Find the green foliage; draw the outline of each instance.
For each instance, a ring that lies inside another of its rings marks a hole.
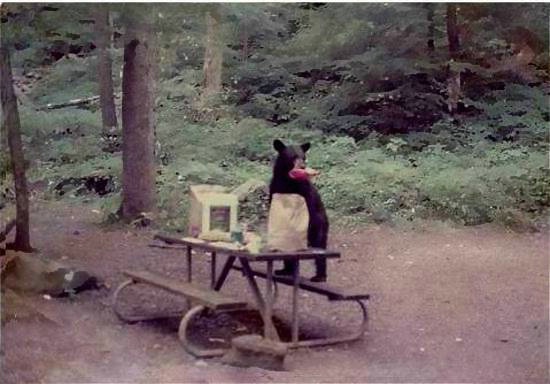
[[[238,154],[252,160],[259,160],[265,162],[273,158],[274,154],[273,143],[274,139],[280,139],[287,143],[301,144],[307,142],[315,143],[320,142],[322,137],[320,133],[315,131],[308,131],[296,128],[279,126],[272,127],[258,119],[244,119],[235,128],[236,132],[234,142]]]
[[[329,136],[318,142],[313,141],[312,147],[307,154],[307,158],[308,164],[312,167],[322,169],[328,169],[335,166],[346,166],[354,156],[358,148],[354,140],[348,137],[339,137]]]
[[[197,88],[202,79],[202,73],[197,70],[184,70],[167,81],[163,82],[159,95],[161,98],[165,98],[169,100],[180,101],[189,104],[196,100],[199,96]]]
[[[3,182],[7,177],[11,169],[11,162],[8,156],[8,153],[7,153],[3,151],[0,154],[0,181]]]
[[[103,156],[101,149],[99,119],[98,113],[94,113],[86,110],[74,109],[57,110],[52,112],[38,111],[25,107],[20,109],[20,116],[23,140],[27,144],[26,158],[32,162],[36,162],[48,170],[41,169],[48,174],[51,167],[60,166],[66,166],[77,171],[81,165],[85,165],[90,160]],[[70,171],[71,175],[75,172]]]
[[[98,94],[98,87],[96,63],[95,57],[84,58],[74,57],[62,59],[56,62],[49,70],[48,76],[40,80],[32,90],[31,95],[39,104],[56,103],[60,103],[67,102],[72,99],[83,98],[93,96]]]
[[[156,113],[158,220],[172,231],[186,227],[188,185],[200,183],[220,184],[232,187],[252,178],[268,182],[271,176],[272,142],[277,137],[289,143],[312,142],[307,162],[322,173],[315,181],[332,218],[379,222],[435,219],[472,225],[491,221],[526,229],[548,212],[550,178],[548,168],[548,92],[541,84],[549,77],[542,58],[548,51],[546,25],[547,6],[516,4],[506,9],[489,4],[462,4],[458,22],[466,26],[459,59],[449,64],[445,28],[445,5],[434,4],[434,52],[427,51],[428,7],[420,4],[279,4],[157,5],[147,8],[136,5],[111,5],[116,29],[127,22],[127,16],[152,17],[157,34],[159,74]],[[98,175],[113,177],[117,192],[120,188],[121,156],[102,152],[99,112],[73,108],[39,112],[26,105],[21,110],[22,130],[31,167],[29,173],[32,181],[44,180],[53,188],[61,181]],[[58,12],[36,16],[37,7],[18,15],[29,24],[35,17],[40,24],[14,32],[11,41],[19,41],[14,61],[17,67],[46,61],[57,45],[64,49],[71,44],[71,31],[90,9],[67,6]],[[66,57],[39,71],[44,76],[32,89],[30,97],[39,106],[98,94],[94,54]],[[220,11],[224,45],[223,92],[216,102],[207,106],[200,103],[205,28],[204,14],[214,6]],[[448,114],[447,95],[448,69],[461,72],[462,90],[456,114]],[[258,225],[265,216],[265,194],[258,193],[243,205],[244,219]],[[524,42],[536,52],[529,66],[500,71],[494,69],[512,59]],[[110,221],[121,203],[118,193],[94,200]],[[74,42],[83,49],[89,39],[90,25],[86,24]],[[123,63],[119,38],[112,52],[117,69]],[[119,86],[118,70],[114,70],[115,86]],[[67,15],[77,16],[64,22]]]
[[[29,179],[35,181],[43,181],[47,182],[49,189],[49,193],[61,181],[73,178],[78,179],[93,176],[112,176],[117,187],[115,189],[120,188],[120,180],[122,168],[121,158],[109,156],[105,154],[85,161],[81,160],[73,163],[57,164],[45,161],[38,162],[36,168],[31,168],[28,174]]]
[[[496,221],[515,228],[532,228],[534,220],[546,214],[550,205],[549,196],[550,175],[544,147],[530,147],[515,143],[496,143],[482,139],[468,142],[468,136],[461,138],[448,132],[458,128],[451,124],[440,124],[430,133],[389,137],[377,134],[358,144],[349,137],[327,135],[290,125],[273,126],[260,119],[244,119],[238,122],[224,118],[205,124],[186,122],[187,109],[178,109],[178,104],[168,102],[160,111],[157,132],[161,150],[169,154],[167,164],[158,164],[157,185],[160,222],[169,230],[184,229],[188,205],[188,186],[199,183],[218,184],[234,187],[251,178],[268,182],[271,176],[272,140],[279,137],[289,143],[313,142],[308,155],[308,165],[321,171],[316,183],[328,209],[336,217],[354,216],[354,221],[405,221],[430,219],[449,220],[469,225]],[[121,159],[100,151],[95,143],[99,140],[98,115],[85,111],[78,111],[77,117],[86,136],[60,135],[58,128],[69,122],[70,112],[64,117],[62,111],[34,112],[23,109],[24,121],[40,120],[46,123],[37,132],[45,146],[32,146],[33,160],[40,161],[39,168],[32,167],[29,173],[31,180],[49,180],[51,188],[64,179],[96,175],[113,175],[118,186],[121,172]],[[247,220],[258,228],[265,217],[264,196],[258,195],[246,203]],[[102,199],[101,209],[109,219],[109,209],[118,208],[116,197],[110,195]],[[27,133],[32,133],[31,125],[27,125]],[[76,126],[74,117],[71,126]]]
[[[550,118],[548,107],[548,95],[540,88],[516,84],[509,84],[502,90],[488,93],[479,101],[472,101],[472,105],[484,110],[485,126],[485,138],[489,138],[495,141],[513,141],[535,146],[549,140],[548,122]]]
[[[92,48],[93,35],[92,22],[93,6],[86,4],[52,4],[45,6],[38,4],[30,4],[12,3],[3,5],[3,10],[7,11],[2,16],[2,30],[3,40],[7,42],[9,46],[20,52],[14,55],[14,64],[18,67],[31,68],[41,64],[50,63],[70,53],[77,53],[81,54],[90,52]]]
[[[380,149],[368,149],[360,151],[349,160],[355,165],[347,168],[333,167],[319,178],[319,185],[328,207],[349,214],[363,212],[372,217],[384,212],[410,220],[414,218],[428,218],[449,219],[466,224],[478,224],[517,216],[503,216],[503,212],[522,212],[522,221],[528,221],[545,212],[550,204],[550,175],[544,153],[531,151],[524,147],[515,148],[508,145],[499,145],[484,153],[473,156],[469,153],[453,153],[437,148],[429,148],[411,157],[396,156],[394,160]]]

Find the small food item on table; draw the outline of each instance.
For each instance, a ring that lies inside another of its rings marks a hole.
[[[238,224],[237,224],[234,231],[233,230],[230,234],[231,241],[235,242],[236,243],[243,244],[244,242],[243,230],[242,230],[240,225]]]
[[[253,232],[247,232],[245,235],[246,249],[251,253],[259,253],[262,247],[262,240],[261,236]]]

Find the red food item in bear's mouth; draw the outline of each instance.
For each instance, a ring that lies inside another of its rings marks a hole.
[[[320,173],[319,172],[313,169],[309,168],[301,169],[303,168],[294,168],[289,172],[289,176],[293,179],[298,180],[307,180],[312,176],[318,175]]]
[[[306,180],[310,177],[309,176],[305,170],[306,169],[302,169],[294,168],[296,169],[292,169],[289,173],[289,175],[292,179],[299,180]]]

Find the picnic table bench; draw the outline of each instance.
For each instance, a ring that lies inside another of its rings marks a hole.
[[[197,286],[193,284],[184,282],[147,271],[124,271],[124,273],[129,279],[122,283],[115,291],[113,297],[113,308],[117,316],[122,320],[126,322],[133,322],[154,319],[160,317],[167,317],[181,315],[181,313],[157,314],[145,316],[130,316],[122,312],[116,304],[120,293],[124,288],[132,284],[143,283],[151,285],[168,291],[172,293],[184,296],[193,303],[193,307],[184,313],[179,328],[178,335],[185,349],[192,354],[199,357],[204,357],[217,356],[224,353],[224,349],[215,349],[203,350],[190,343],[187,337],[187,328],[192,318],[201,312],[206,308],[213,310],[224,311],[242,309],[247,307],[247,302],[240,299],[235,299],[224,295],[217,291]]]
[[[241,310],[251,306],[243,300],[229,297],[219,292],[231,270],[238,270],[244,275],[255,300],[253,306],[260,310],[264,325],[264,337],[280,341],[279,335],[272,322],[273,304],[278,292],[277,284],[289,285],[293,288],[292,303],[292,322],[291,341],[284,343],[291,348],[320,346],[356,340],[364,335],[368,319],[366,302],[369,298],[369,294],[353,292],[324,283],[315,283],[299,276],[300,260],[312,260],[319,257],[332,258],[341,257],[339,252],[315,249],[293,252],[263,252],[252,254],[247,251],[227,248],[204,242],[199,242],[158,234],[154,238],[186,251],[187,257],[187,282],[155,274],[148,271],[125,271],[124,273],[129,279],[123,282],[115,291],[113,297],[113,306],[116,314],[124,321],[132,322],[167,316],[166,314],[154,316],[131,316],[123,314],[116,305],[121,290],[132,284],[145,283],[185,297],[192,303],[191,309],[183,313],[176,313],[171,315],[183,315],[178,333],[184,347],[189,352],[198,357],[222,356],[224,349],[202,349],[191,344],[186,335],[188,325],[192,318],[206,309],[218,311]],[[306,340],[298,340],[298,289],[305,290],[325,297],[330,301],[353,301],[358,304],[362,316],[361,323],[356,331],[344,336]],[[192,284],[192,257],[194,249],[209,253],[211,258],[211,273],[210,288]],[[289,260],[296,266],[293,276],[278,276],[273,274],[273,261]],[[217,273],[217,254],[222,254],[227,256],[221,272]],[[262,278],[266,280],[265,293],[262,295],[255,278]],[[266,262],[266,270],[250,268],[253,262]],[[238,259],[240,265],[234,265]]]

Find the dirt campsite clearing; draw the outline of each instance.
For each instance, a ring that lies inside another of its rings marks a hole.
[[[166,320],[125,324],[116,317],[111,308],[111,292],[123,278],[121,271],[129,267],[146,268],[176,277],[185,275],[183,251],[147,247],[154,233],[148,230],[108,229],[99,226],[99,216],[84,205],[70,205],[47,202],[34,205],[32,235],[41,256],[90,271],[106,283],[104,288],[80,293],[73,298],[47,299],[37,294],[20,296],[19,304],[10,308],[10,301],[4,297],[2,310],[16,313],[2,328],[2,375],[5,383],[38,382],[366,382],[473,382],[540,383],[548,381],[548,233],[517,234],[492,226],[453,228],[439,226],[412,231],[375,225],[357,230],[332,233],[331,246],[344,252],[341,259],[329,262],[329,281],[339,285],[359,288],[370,293],[368,333],[364,339],[354,343],[293,351],[286,358],[287,371],[277,372],[254,368],[240,368],[224,365],[217,359],[196,359],[183,350],[177,337],[177,322]],[[346,303],[336,305],[303,292],[300,321],[307,333],[327,335],[357,323],[356,312],[347,310]],[[274,312],[282,326],[289,320],[290,290],[283,287]],[[165,301],[145,292],[128,298],[134,307],[156,308]],[[242,293],[244,281],[230,276],[227,289]],[[242,321],[232,325],[242,332],[252,332],[259,325]],[[208,263],[197,263],[197,275],[208,284]],[[313,274],[313,263],[306,263],[304,274]],[[33,311],[21,311],[21,304]]]

